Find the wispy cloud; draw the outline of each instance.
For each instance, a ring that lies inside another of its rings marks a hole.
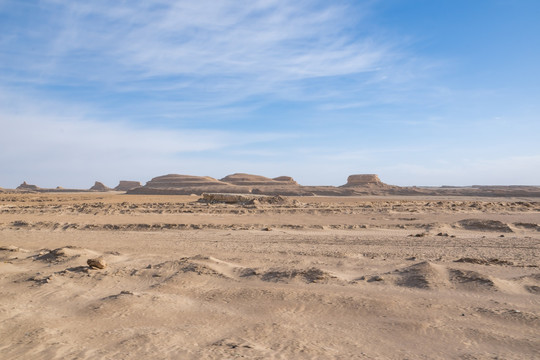
[[[361,18],[368,8],[343,2],[265,0],[243,1],[149,1],[115,2],[94,1],[85,3],[59,0],[47,0],[36,6],[35,12],[40,20],[30,29],[19,29],[37,50],[31,50],[28,44],[18,46],[19,37],[15,36],[3,46],[20,54],[11,65],[17,69],[18,80],[33,79],[47,85],[64,85],[75,82],[89,86],[98,86],[115,91],[152,93],[166,93],[179,103],[196,99],[207,107],[235,103],[261,95],[273,95],[280,98],[292,96],[307,98],[319,96],[306,81],[310,79],[376,73],[391,66],[397,55],[392,53],[391,43],[380,37],[361,35]],[[332,99],[339,90],[329,84],[325,96]],[[21,61],[30,71],[21,71]]]

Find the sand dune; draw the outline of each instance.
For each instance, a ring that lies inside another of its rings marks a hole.
[[[364,198],[332,197],[288,198],[286,202],[265,204],[199,202],[199,196],[138,196],[109,193],[53,194],[5,194],[0,195],[0,357],[11,359],[121,359],[144,358],[167,359],[217,359],[240,358],[267,359],[391,359],[416,358],[445,359],[536,358],[539,350],[540,302],[540,202],[533,199],[381,197]],[[101,258],[107,265],[103,270],[89,267],[87,260]]]

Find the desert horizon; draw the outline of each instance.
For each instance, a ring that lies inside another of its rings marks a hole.
[[[348,196],[371,195],[419,195],[432,196],[436,195],[457,196],[499,196],[506,197],[517,196],[540,197],[540,186],[528,185],[505,185],[433,186],[402,186],[390,185],[382,182],[377,174],[359,174],[349,175],[345,184],[340,186],[307,186],[299,184],[295,179],[289,176],[279,176],[274,178],[244,173],[235,173],[219,179],[207,176],[171,174],[154,177],[143,186],[140,181],[128,180],[120,180],[116,187],[111,188],[98,181],[88,189],[64,188],[60,186],[53,188],[43,188],[25,181],[15,189],[0,189],[5,192],[61,192],[112,191],[124,191],[128,194],[167,195],[200,195],[204,193],[220,192],[229,193],[253,193],[265,195],[313,196]]]
[[[239,172],[236,172],[225,176],[221,178],[204,175],[185,174],[171,173],[154,177],[147,181],[133,180],[117,180],[118,185],[114,187],[110,187],[98,180],[93,181],[94,185],[88,188],[85,188],[73,186],[66,188],[61,184],[50,188],[39,186],[30,181],[23,180],[17,187],[11,187],[4,186],[0,188],[11,190],[27,190],[38,189],[43,190],[62,189],[107,191],[112,190],[125,191],[142,186],[143,182],[147,184],[155,179],[163,178],[172,176],[181,177],[189,177],[193,179],[204,179],[215,180],[233,183],[238,183],[234,177],[242,176],[247,178],[249,183],[258,182],[281,181],[285,183],[300,185],[292,176],[282,175],[273,178],[262,175]],[[480,184],[475,183],[456,185],[449,185],[444,183],[436,184],[423,184],[420,179],[412,185],[404,185],[388,184],[380,180],[379,174],[369,173],[357,173],[345,177],[342,185],[318,184],[320,185],[302,185],[305,186],[331,186],[336,187],[351,186],[350,177],[367,177],[365,180],[356,184],[364,184],[375,183],[403,187],[442,188],[492,187],[540,187],[540,185],[532,183],[528,184],[524,183],[500,183],[488,182]],[[312,180],[307,182],[313,183]]]

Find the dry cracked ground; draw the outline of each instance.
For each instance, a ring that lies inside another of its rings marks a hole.
[[[197,196],[155,196],[89,193],[83,194],[0,194],[0,358],[9,359],[375,359],[540,359],[540,200],[523,198],[421,197],[317,197],[289,198],[282,205],[200,203]],[[90,268],[86,260],[101,257],[108,265],[103,269]]]

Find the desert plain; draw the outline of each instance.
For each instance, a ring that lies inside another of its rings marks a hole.
[[[540,359],[540,198],[452,196],[330,196],[287,197],[280,203],[202,203],[197,195],[128,195],[118,192],[96,193],[0,193],[0,359],[489,359]],[[108,265],[103,269],[91,268],[86,260],[101,257]]]

